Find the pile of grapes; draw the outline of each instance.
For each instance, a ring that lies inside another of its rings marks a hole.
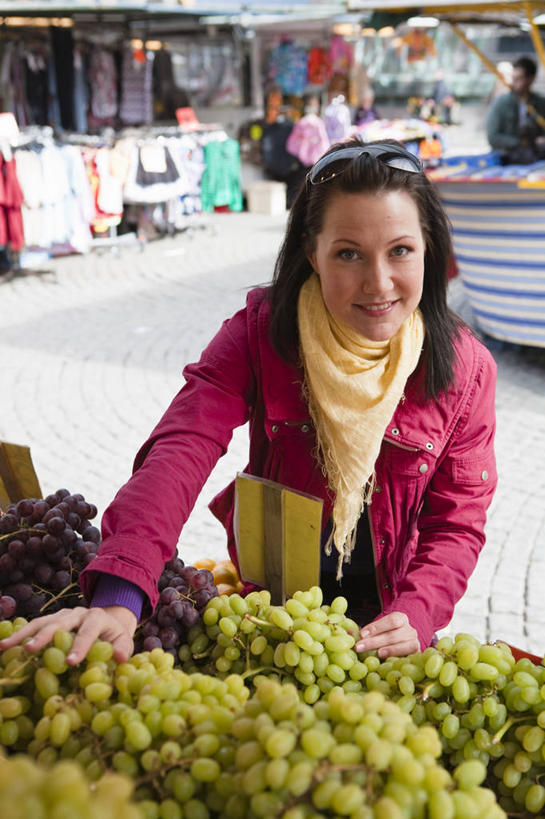
[[[82,494],[72,494],[66,489],[60,489],[43,499],[25,499],[10,505],[0,519],[0,619],[23,616],[29,619],[54,612],[61,608],[85,604],[78,585],[79,574],[93,559],[100,543],[100,530],[90,522],[97,514],[96,505],[86,502]]]
[[[175,557],[165,564],[158,586],[160,593],[159,601],[151,617],[140,625],[135,634],[135,651],[150,651],[157,647],[171,653],[177,659],[177,652],[181,645],[185,643],[190,629],[200,622],[200,614],[211,599],[218,596],[212,572],[207,569],[198,569],[192,566],[186,566],[180,558]]]
[[[95,784],[88,781],[79,765],[71,760],[58,762],[49,770],[39,765],[27,756],[20,755],[6,759],[0,752],[0,816],[12,819],[60,819],[74,817],[78,819],[144,819],[144,815],[138,805],[131,799],[133,784],[129,778],[115,774],[106,774]]]
[[[60,489],[43,499],[24,499],[10,505],[0,519],[0,620],[21,617],[30,620],[63,608],[88,605],[79,588],[79,574],[94,558],[101,540],[100,530],[90,522],[97,514],[96,506],[87,502],[82,494],[72,494],[66,489]],[[159,581],[160,599],[155,611],[138,629],[135,636],[136,651],[163,648],[174,655],[186,639],[188,630],[195,625],[209,600],[218,595],[213,573],[207,569],[188,566],[178,557],[173,557],[165,566]]]
[[[214,676],[175,669],[173,656],[158,648],[132,656],[128,663],[115,664],[110,643],[96,642],[83,665],[70,669],[65,662],[74,637],[67,632],[56,632],[53,645],[34,656],[18,645],[0,654],[0,673],[2,681],[0,740],[11,754],[24,750],[43,767],[57,766],[64,760],[73,760],[97,788],[109,772],[120,773],[134,780],[134,795],[145,819],[186,819],[272,817],[307,819],[332,816],[359,819],[400,819],[406,817],[502,819],[505,815],[492,791],[485,787],[486,765],[479,759],[464,760],[449,773],[441,763],[442,744],[437,730],[429,725],[417,726],[408,714],[378,691],[358,693],[336,685],[314,704],[303,702],[296,684],[282,682],[278,674],[252,676],[252,692],[241,675]],[[4,622],[1,637],[23,623]]]

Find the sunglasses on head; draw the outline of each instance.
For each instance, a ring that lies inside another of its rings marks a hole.
[[[351,160],[363,155],[367,155],[380,161],[390,167],[410,173],[423,173],[423,165],[416,156],[400,146],[386,143],[373,143],[365,146],[347,146],[324,156],[316,163],[310,171],[307,178],[310,184],[315,185],[329,181],[343,172],[349,163],[339,170],[335,170],[332,166],[341,160]]]

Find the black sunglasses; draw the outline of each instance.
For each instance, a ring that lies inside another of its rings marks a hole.
[[[328,167],[342,160],[351,160],[364,154],[379,160],[390,167],[410,173],[423,173],[423,166],[419,158],[400,146],[378,142],[363,146],[350,146],[326,155],[319,159],[308,173],[307,180],[310,184],[315,185],[329,181],[343,172],[349,164],[337,171],[332,168],[327,172]]]

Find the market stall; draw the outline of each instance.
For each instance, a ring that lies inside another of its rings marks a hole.
[[[457,266],[477,321],[483,331],[503,341],[545,347],[545,248],[542,229],[545,203],[544,165],[501,165],[499,155],[492,152],[486,155],[452,158],[429,175],[437,185],[453,227],[453,237]],[[463,3],[453,5],[446,2],[423,6],[425,13],[448,21],[467,47],[481,59],[486,69],[508,87],[505,78],[484,54],[468,38],[461,27],[467,21],[496,21],[511,25],[525,24],[530,31],[538,59],[545,67],[545,53],[538,27],[533,19],[545,8],[541,2]],[[396,13],[412,14],[415,6],[406,2],[401,8],[395,3]],[[357,0],[352,4],[362,9],[371,6]],[[388,12],[395,4],[381,3],[381,9]]]

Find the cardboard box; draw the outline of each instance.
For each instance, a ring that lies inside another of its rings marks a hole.
[[[284,182],[261,180],[257,180],[248,184],[247,189],[247,201],[248,211],[254,213],[261,213],[271,215],[280,215],[286,212],[286,185]]]

